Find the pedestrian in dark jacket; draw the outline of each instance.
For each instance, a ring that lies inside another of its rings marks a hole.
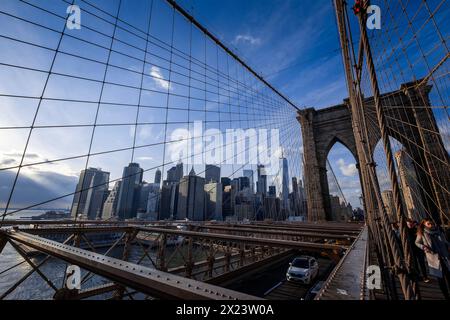
[[[425,219],[419,225],[417,234],[416,245],[425,252],[426,259],[428,264],[429,274],[437,278],[442,292],[447,300],[450,300],[447,283],[450,283],[450,276],[449,243],[446,239],[444,233],[435,225],[433,221],[429,219]]]
[[[424,282],[428,283],[429,281],[424,252],[418,247],[415,244],[417,236],[417,229],[418,223],[411,219],[407,219],[407,231],[408,239],[413,251],[414,257],[414,267],[418,275]]]

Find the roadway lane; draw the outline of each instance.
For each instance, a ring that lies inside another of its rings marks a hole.
[[[252,292],[253,295],[260,297],[264,297],[264,293],[266,292],[276,284],[283,280],[289,263],[293,258],[295,256],[290,256],[280,262],[273,265],[256,274],[251,275],[226,286],[226,288],[240,292],[247,293]]]
[[[319,264],[319,274],[317,278],[313,281],[311,285],[307,285],[289,282],[285,278],[270,290],[265,293],[264,298],[270,300],[295,300],[304,299],[309,290],[319,281],[325,281],[334,267],[334,263],[330,260],[321,257],[317,259]]]
[[[291,283],[286,281],[286,272],[293,258],[302,254],[297,254],[289,257],[276,264],[271,266],[256,274],[250,276],[226,286],[227,289],[229,289],[259,297],[271,300],[297,300],[303,298],[311,287],[316,283],[314,282],[310,285],[306,285]],[[332,269],[332,264],[331,260],[321,257],[317,257],[319,264],[319,275],[316,281],[326,279]]]

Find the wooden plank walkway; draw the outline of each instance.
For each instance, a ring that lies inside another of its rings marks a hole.
[[[438,282],[436,278],[432,278],[430,282],[428,283],[421,281],[418,282],[421,300],[446,300],[439,286]],[[399,300],[404,300],[404,296],[401,289],[400,283],[397,277],[396,282],[396,287],[397,293],[399,297]],[[379,292],[375,292],[375,300],[386,300],[386,296],[383,292],[377,291]]]
[[[364,282],[365,264],[367,249],[367,244],[368,236],[367,227],[365,227],[333,271],[327,280],[324,286],[315,299],[318,300],[360,300],[364,298],[363,293],[362,286]]]
[[[365,228],[330,275],[324,287],[317,296],[315,300],[360,300],[365,299],[386,300],[387,296],[383,290],[373,290],[370,295],[364,290],[365,282],[365,273],[366,265],[365,261],[369,258],[369,262],[376,265],[376,259],[372,253],[367,258],[368,242],[368,235],[367,228]],[[422,300],[445,300],[444,296],[440,289],[436,278],[432,278],[428,284],[422,281],[418,282],[420,294]],[[396,287],[399,300],[404,300],[404,296],[402,292],[399,280],[396,277]]]

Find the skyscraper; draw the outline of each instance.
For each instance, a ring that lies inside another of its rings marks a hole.
[[[332,221],[340,221],[341,219],[341,208],[340,199],[338,196],[330,195],[330,204],[332,219]]]
[[[179,182],[182,178],[184,174],[183,171],[183,163],[181,162],[176,165],[176,173],[175,178],[176,176],[176,181],[178,181]]]
[[[235,208],[235,212],[234,214],[236,218],[238,221],[247,220],[254,220],[254,207],[252,204],[248,203],[239,203],[241,204],[236,204]]]
[[[247,188],[250,188],[250,181],[249,177],[244,176],[244,177],[237,178],[239,179],[239,191],[243,190]]]
[[[396,216],[396,212],[394,204],[393,194],[392,190],[384,190],[381,194],[382,200],[390,220],[390,222],[396,222],[397,220]]]
[[[101,213],[108,189],[109,177],[109,172],[105,172],[100,169],[90,168],[82,171],[80,175],[79,181],[76,187],[76,192],[72,203],[71,214],[74,217],[80,214],[86,215],[88,219],[95,219],[102,214]]]
[[[171,220],[172,219],[177,219],[178,217],[178,204],[179,190],[180,184],[178,183],[176,183],[171,185],[170,201],[170,205],[169,210]]]
[[[146,212],[150,214],[150,219],[153,220],[157,220],[158,218],[158,214],[160,199],[160,184],[154,183],[155,184],[150,184],[149,192],[147,196],[147,208]]]
[[[244,177],[247,177],[249,181],[249,187],[252,193],[254,193],[254,174],[253,170],[244,169],[243,172]]]
[[[88,218],[90,220],[94,220],[101,217],[103,206],[107,196],[108,196],[108,188],[110,172],[104,172],[100,169],[97,169],[90,184],[86,200],[86,204],[84,209],[84,213]]]
[[[102,219],[104,220],[108,220],[117,216],[117,206],[119,193],[122,181],[117,181],[108,196],[105,202],[103,209]]]
[[[86,203],[86,199],[88,194],[89,187],[97,169],[91,168],[85,169],[87,170],[82,170],[80,175],[78,184],[77,184],[73,201],[71,209],[71,213],[72,217],[76,217],[79,214],[83,214],[84,208]]]
[[[236,193],[237,192],[241,190],[241,180],[238,178],[234,178],[233,180],[232,178],[230,185],[235,188]]]
[[[187,219],[195,221],[204,221],[204,215],[205,193],[204,191],[205,179],[196,175],[193,167],[188,176],[183,177],[180,182],[179,186],[178,199],[178,206],[177,219]]]
[[[265,196],[264,196],[260,193],[256,193],[254,196],[255,217],[255,220],[263,220],[264,218],[264,210],[263,201]]]
[[[212,182],[204,185],[205,195],[205,220],[219,220],[219,221],[223,220],[222,213],[222,185],[219,183]]]
[[[177,219],[178,203],[179,184],[182,177],[183,171],[183,165],[184,164],[180,163],[176,166],[171,168],[167,171],[167,180],[163,180],[163,186],[161,190],[161,193],[159,205],[159,219],[163,220],[170,219]]]
[[[226,217],[231,216],[233,215],[231,198],[232,196],[232,186],[230,185],[226,185],[228,186],[223,187],[222,200],[222,211],[223,219],[226,220]]]
[[[258,180],[257,181],[257,192],[262,194],[265,195],[266,195],[267,191],[267,176],[266,171],[264,165],[258,165],[257,170],[257,176]]]
[[[122,185],[120,189],[117,210],[119,219],[122,220],[135,218],[137,215],[137,209],[139,201],[140,191],[140,187],[142,182],[143,176],[143,169],[136,163],[131,163],[126,167],[124,168],[122,178]]]
[[[138,208],[137,208],[139,212],[148,212],[150,194],[157,195],[159,192],[159,187],[160,185],[156,183],[145,183],[145,182],[141,185],[140,192],[139,200],[138,205],[139,203]],[[152,208],[156,207],[155,206],[154,200],[151,207]]]
[[[288,167],[288,163],[287,159],[283,157],[282,160],[282,198],[282,209],[289,211],[289,178]]]
[[[292,177],[292,190],[293,188],[292,197],[292,209],[294,213],[294,215],[299,216],[301,209],[300,211],[301,206],[300,197],[299,186],[297,181],[297,177]]]
[[[303,181],[300,179],[298,182],[298,186],[300,201],[300,213],[301,215],[306,217],[307,215],[307,204],[306,191],[303,185]]]
[[[273,186],[269,186],[269,195],[272,196],[276,196],[276,186],[272,185]]]
[[[220,167],[213,165],[206,164],[205,173],[205,183],[216,182],[214,183],[219,183],[220,181]]]
[[[251,191],[249,187],[244,187],[241,191],[237,192],[235,199],[234,214],[235,217],[238,221],[246,219],[253,220],[255,219],[255,194]],[[250,179],[247,177],[243,177],[248,181]]]
[[[263,209],[264,207],[264,218],[266,219],[279,220],[280,212],[280,202],[278,198],[276,198],[275,194],[271,195],[271,193],[264,198]]]
[[[418,180],[414,166],[413,162],[410,157],[405,150],[401,150],[396,152],[395,156],[398,167],[399,174],[404,202],[406,206],[408,217],[414,220],[419,221],[426,218],[426,212],[424,207],[420,188],[418,184]]]
[[[139,190],[140,194],[137,200],[138,200],[137,205],[137,212],[146,212],[147,207],[148,195],[150,191],[150,184],[143,182],[140,186]]]
[[[168,169],[167,173],[167,177],[166,181],[169,183],[177,182],[176,177],[176,167],[171,167],[173,168]]]
[[[161,189],[160,201],[159,210],[159,214],[157,220],[166,220],[170,218],[171,218],[171,206],[172,190],[174,186],[175,185],[168,185],[164,184]]]
[[[222,185],[222,188],[224,191],[225,187],[232,185],[231,184],[231,179],[227,177],[222,177],[220,181]]]
[[[157,169],[155,173],[155,176],[154,183],[159,185],[161,182],[162,173],[160,169]]]
[[[333,221],[343,222],[347,222],[353,218],[353,210],[351,204],[346,204],[343,202],[341,202],[339,197],[338,196],[330,195],[330,199],[331,211]]]
[[[241,190],[240,183],[240,179],[238,178],[236,178],[231,181],[230,190],[230,215],[233,216],[235,215],[235,209],[237,196],[240,190]]]
[[[183,176],[183,163],[179,163],[174,167],[170,168],[167,172],[167,180],[169,183],[173,182],[177,183],[180,182],[180,181]]]

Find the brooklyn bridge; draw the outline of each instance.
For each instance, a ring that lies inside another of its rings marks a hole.
[[[190,300],[449,300],[450,134],[448,50],[450,8],[447,1],[353,1],[335,0],[324,3],[333,12],[347,98],[327,107],[301,106],[254,67],[181,1],[170,0],[112,1],[95,0],[59,1],[9,0],[0,2],[0,111],[0,299],[111,300],[179,299]],[[354,172],[359,182],[358,204],[345,193],[347,187],[330,161],[330,152],[337,143],[349,151],[355,162]]]

